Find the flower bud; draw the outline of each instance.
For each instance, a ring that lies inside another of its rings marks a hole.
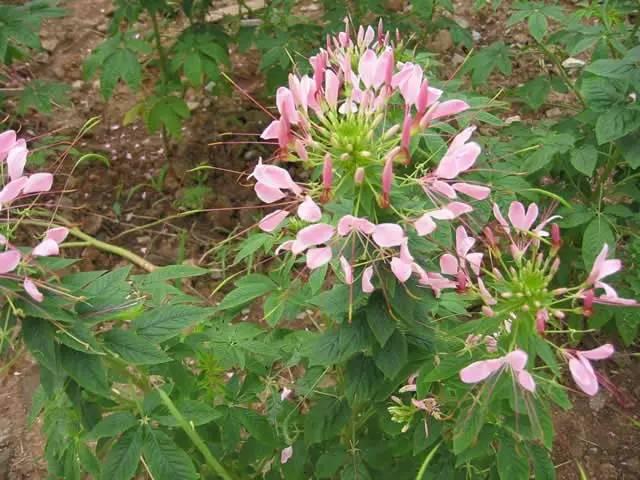
[[[546,324],[549,319],[549,315],[547,310],[546,309],[542,309],[537,311],[536,316],[536,331],[540,334],[544,334],[546,328]]]
[[[484,340],[486,347],[488,353],[493,353],[497,352],[497,341],[495,337],[488,335],[484,337]]]
[[[583,299],[583,315],[588,318],[593,314],[593,305],[595,296],[593,289],[589,289],[589,290],[585,292]]]
[[[482,313],[487,317],[491,318],[495,316],[495,314],[494,310],[490,307],[486,305],[483,305],[481,309]]]
[[[327,153],[324,158],[323,168],[322,173],[323,195],[323,201],[328,201],[331,189],[333,177],[333,172],[331,156]]]
[[[560,227],[555,223],[551,225],[551,238],[552,244],[551,255],[555,255],[561,247],[562,242],[560,231]]]
[[[459,270],[457,274],[457,289],[458,293],[464,293],[467,289],[468,278],[467,277],[465,273],[461,270]]]
[[[358,167],[355,172],[354,177],[354,181],[357,185],[361,185],[363,183],[365,176],[365,169],[362,167]]]
[[[382,174],[382,197],[381,206],[386,209],[389,205],[389,196],[392,184],[393,178],[393,157],[389,154],[385,163]]]

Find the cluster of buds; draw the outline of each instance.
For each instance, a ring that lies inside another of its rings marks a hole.
[[[12,222],[11,211],[20,207],[16,202],[44,192],[50,191],[53,183],[53,174],[44,172],[25,175],[24,170],[29,152],[25,139],[18,139],[15,131],[9,130],[0,134],[0,163],[2,188],[0,192],[0,208],[8,220],[5,224],[8,232],[13,230],[18,220]],[[0,278],[16,281],[21,283],[25,292],[36,302],[42,302],[44,297],[39,287],[47,286],[30,275],[38,268],[34,260],[40,257],[54,256],[59,254],[59,246],[66,238],[69,232],[66,227],[56,227],[48,229],[38,244],[33,249],[19,248],[11,243],[5,235],[0,234]]]
[[[394,404],[388,408],[392,421],[403,425],[402,432],[406,432],[411,426],[416,415],[422,413],[424,418],[424,425],[426,436],[428,436],[427,418],[430,417],[438,421],[444,420],[444,416],[441,411],[440,406],[436,398],[432,397],[427,397],[422,399],[418,399],[413,396],[406,405],[398,396],[392,396],[391,399]],[[415,393],[417,389],[416,383],[417,375],[414,374],[408,379],[407,384],[399,389],[399,393]]]

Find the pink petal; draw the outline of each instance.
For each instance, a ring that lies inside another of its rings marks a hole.
[[[461,100],[449,100],[444,102],[443,102],[438,106],[433,115],[434,120],[435,119],[446,116],[454,115],[463,112],[471,107],[465,102]]]
[[[313,201],[311,197],[307,196],[303,202],[298,206],[297,213],[300,218],[308,222],[316,222],[320,220],[322,216],[321,208]]]
[[[6,158],[7,154],[14,146],[16,142],[16,132],[13,130],[7,130],[7,131],[0,133],[0,161],[2,161]]]
[[[262,133],[260,137],[265,140],[276,139],[280,139],[283,133],[282,130],[282,124],[280,120],[273,120],[268,126]]]
[[[0,274],[6,274],[11,272],[16,269],[20,262],[21,254],[18,250],[13,249],[0,253]]]
[[[528,357],[527,353],[521,350],[514,350],[506,355],[504,358],[505,363],[509,364],[514,371],[519,372],[525,369]]]
[[[19,196],[23,189],[28,177],[24,176],[17,179],[13,180],[6,184],[0,192],[0,204],[5,204],[9,203]]]
[[[493,210],[494,216],[498,222],[501,226],[508,230],[509,225],[508,223],[502,214],[497,204],[495,202],[493,205]]]
[[[42,302],[44,298],[43,294],[39,290],[33,281],[27,278],[24,279],[23,286],[24,290],[28,293],[31,298],[37,302]]]
[[[400,247],[400,254],[399,256],[401,260],[405,262],[410,264],[414,261],[414,257],[411,254],[408,245],[408,239],[409,238],[405,237]]]
[[[538,206],[534,203],[530,204],[526,212],[524,206],[521,202],[515,201],[511,203],[508,214],[509,219],[514,227],[520,230],[529,231],[538,215]]]
[[[277,247],[276,252],[275,250],[275,255],[277,255],[282,251],[291,251],[293,246],[294,242],[293,240],[287,240]]]
[[[22,176],[26,162],[28,151],[25,147],[17,147],[10,150],[6,159],[8,167],[8,173],[10,178],[14,180]]]
[[[412,268],[411,263],[406,262],[401,259],[397,257],[393,257],[391,261],[391,269],[393,273],[399,281],[403,283],[407,281],[410,277],[412,273]]]
[[[440,209],[429,212],[428,215],[433,218],[439,220],[451,220],[455,218],[455,217],[454,213],[450,210],[446,208],[442,208],[444,209]]]
[[[258,225],[261,230],[269,233],[275,230],[281,223],[289,214],[289,212],[285,210],[277,210],[267,215],[260,221]]]
[[[372,236],[376,244],[383,248],[399,246],[401,245],[404,238],[404,231],[398,224],[384,223],[376,226]]]
[[[525,370],[523,370],[518,373],[517,379],[521,387],[528,391],[532,393],[535,391],[536,384],[531,374]]]
[[[352,268],[348,260],[343,256],[341,256],[339,260],[342,268],[345,279],[345,283],[346,283],[350,285],[354,282]]]
[[[335,73],[331,70],[327,69],[325,73],[325,99],[331,108],[335,109],[337,105],[338,94],[339,88],[339,80]]]
[[[449,210],[454,214],[454,219],[461,215],[471,212],[474,209],[470,205],[460,202],[450,202],[445,208]]]
[[[41,242],[33,249],[32,254],[34,256],[54,256],[59,254],[59,246],[54,240],[50,239],[46,239]]]
[[[459,266],[457,258],[453,255],[447,253],[440,257],[440,269],[443,274],[452,275],[457,275]]]
[[[309,225],[299,231],[296,237],[296,241],[300,243],[305,249],[309,247],[325,243],[333,237],[335,230],[333,226],[323,223],[319,223],[317,224]]]
[[[477,143],[473,142],[469,142],[457,148],[454,152],[456,159],[456,164],[459,172],[464,172],[471,168],[475,163],[477,159],[481,152],[481,147]]]
[[[359,62],[358,71],[360,77],[366,89],[374,84],[376,80],[376,74],[378,63],[378,59],[374,51],[368,48],[361,57]]]
[[[267,165],[260,162],[254,169],[251,175],[253,177],[260,183],[273,188],[284,189],[292,189],[292,187],[295,183],[286,169],[273,165]]]
[[[276,102],[278,110],[282,116],[283,119],[293,124],[297,124],[299,120],[298,112],[296,111],[293,94],[287,87],[278,87],[276,94]]]
[[[432,183],[431,188],[435,191],[447,197],[448,198],[453,199],[457,197],[455,190],[447,183],[439,180],[437,180]]]
[[[372,266],[369,266],[364,269],[362,279],[362,291],[365,293],[372,293],[375,288],[372,283],[372,279],[374,271]]]
[[[376,227],[373,223],[369,221],[365,218],[354,218],[354,228],[360,232],[367,235],[371,235],[374,231]]]
[[[349,234],[354,228],[354,222],[356,217],[347,214],[340,218],[339,222],[338,220],[337,231],[338,235],[345,236]]]
[[[60,244],[66,239],[69,233],[68,228],[64,227],[56,227],[51,229],[50,229],[45,232],[45,238],[53,240],[57,243]]]
[[[465,183],[456,183],[452,185],[455,190],[459,192],[469,196],[477,200],[484,200],[489,196],[491,192],[490,188],[484,186],[476,185]]]
[[[394,53],[392,48],[388,47],[380,56],[378,60],[378,66],[376,74],[375,83],[377,85],[384,83],[390,86],[392,78],[394,66]]]
[[[483,280],[480,278],[477,279],[479,293],[483,301],[486,305],[495,305],[497,302],[493,297],[489,291],[484,284]]]
[[[483,253],[473,253],[469,254],[465,257],[471,266],[472,271],[477,275],[479,275],[482,261],[483,257]]]
[[[448,150],[443,157],[437,167],[434,173],[438,178],[451,179],[455,178],[459,174],[459,170],[457,166],[456,159],[455,155],[451,153],[451,150]]]
[[[489,360],[477,361],[460,370],[459,375],[461,380],[465,383],[477,383],[484,380],[503,366],[503,359],[491,359]]]
[[[462,226],[458,226],[455,233],[456,241],[456,252],[460,258],[464,258],[475,243],[475,239],[467,235],[466,229]]]
[[[331,260],[332,256],[332,252],[331,247],[321,247],[319,248],[311,248],[307,251],[306,258],[306,264],[309,269],[313,270],[322,266],[326,264]]]
[[[429,87],[428,92],[427,105],[430,106],[439,100],[443,93],[443,91],[437,88],[433,87]],[[433,111],[437,111],[437,107],[436,109]]]
[[[293,450],[292,446],[288,446],[281,451],[281,456],[280,458],[281,464],[285,464],[292,458],[293,454]]]
[[[605,344],[601,346],[594,349],[583,351],[578,352],[578,355],[585,357],[590,360],[600,360],[608,358],[613,355],[614,351],[615,351],[613,345],[609,344]]]
[[[595,373],[588,360],[584,359],[579,360],[572,357],[569,361],[569,368],[572,376],[578,387],[588,395],[593,396],[598,392],[598,382]]]
[[[254,185],[254,190],[258,198],[263,202],[269,204],[281,200],[287,195],[278,188],[271,187],[259,182]]]
[[[419,218],[419,219],[414,222],[414,226],[419,236],[424,236],[429,234],[433,232],[437,228],[436,224],[429,213],[426,213]]]
[[[29,176],[23,187],[23,193],[25,194],[47,192],[50,190],[53,184],[53,175],[49,173],[37,173]]]

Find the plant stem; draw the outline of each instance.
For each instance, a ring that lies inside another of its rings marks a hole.
[[[162,389],[156,389],[163,402],[171,414],[176,420],[184,431],[188,436],[204,457],[207,464],[224,480],[233,480],[233,478],[213,455],[200,436],[181,414],[169,397]]]
[[[99,249],[122,257],[128,260],[132,263],[140,267],[149,272],[156,270],[157,266],[143,258],[124,248],[113,245],[96,239],[75,228],[70,229],[70,234],[80,239],[85,241],[88,246],[91,246]]]
[[[568,75],[559,58],[541,42],[536,42],[545,55],[556,67],[561,77],[564,82],[568,87],[576,96],[584,108],[588,108],[586,102],[584,98],[580,92],[576,87],[574,83]]]
[[[158,53],[160,65],[162,82],[165,90],[168,84],[169,74],[167,55],[162,44],[161,35],[157,15],[155,11],[151,9],[150,14],[154,38],[156,45],[156,49]],[[165,157],[170,165],[170,145],[165,126],[162,124],[161,135],[165,150]]]

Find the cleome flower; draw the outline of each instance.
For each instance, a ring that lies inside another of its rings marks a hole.
[[[528,357],[527,353],[521,350],[515,350],[502,357],[474,362],[461,370],[459,373],[460,379],[465,383],[475,384],[485,380],[491,376],[502,371],[507,370],[511,371],[516,378],[519,385],[524,389],[533,393],[535,390],[535,382],[530,373],[525,370]]]

